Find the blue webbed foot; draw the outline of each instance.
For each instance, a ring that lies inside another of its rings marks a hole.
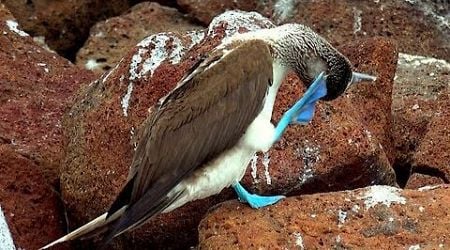
[[[240,201],[246,203],[248,203],[252,208],[256,208],[256,209],[271,205],[276,203],[282,199],[286,197],[282,195],[270,196],[261,196],[256,194],[252,194],[247,191],[240,183],[236,183],[238,184],[233,185],[233,187],[237,194]]]
[[[306,124],[311,121],[314,115],[315,108],[316,102],[327,94],[325,78],[323,71],[314,81],[310,86],[301,99],[296,102],[289,110],[285,112],[275,129],[275,141],[280,140],[281,136],[289,124]]]

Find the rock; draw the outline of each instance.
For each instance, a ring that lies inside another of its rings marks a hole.
[[[4,6],[0,4],[0,142],[0,204],[8,222],[17,248],[28,249],[36,249],[44,244],[64,234],[65,224],[62,205],[56,191],[58,187],[59,177],[59,168],[62,156],[62,129],[60,120],[70,103],[70,98],[80,85],[93,79],[93,75],[88,71],[82,70],[55,54],[47,51],[34,43],[32,38],[22,30],[12,15]],[[45,224],[45,230],[41,229]]]
[[[405,188],[410,189],[417,189],[426,186],[431,186],[440,184],[444,184],[444,182],[442,178],[437,177],[430,175],[423,174],[417,173],[413,173],[408,179]]]
[[[217,0],[209,0],[205,1],[195,0],[177,0],[178,5],[184,12],[188,13],[203,24],[208,25],[212,20],[216,16],[228,10],[232,10],[236,9],[246,11],[256,11],[266,16],[270,14],[272,6],[272,0],[268,1],[242,0],[227,0],[223,1]]]
[[[448,41],[450,37],[449,17],[444,13],[448,13],[448,3],[432,4],[439,2],[422,0],[416,1],[388,1],[384,0],[370,1],[353,1],[349,0],[337,2],[332,0],[319,0],[317,1],[298,1],[291,14],[292,18],[287,18],[285,22],[298,22],[309,26],[338,46],[354,39],[378,36],[383,36],[394,40],[401,52],[431,56],[448,60],[450,59],[450,45]],[[446,11],[439,8],[446,8]]]
[[[417,190],[402,190],[388,186],[373,186],[357,190],[340,192],[289,197],[273,206],[261,209],[253,209],[236,201],[225,202],[214,208],[202,221],[199,227],[199,249],[343,249],[447,249],[450,245],[448,230],[450,226],[450,215],[446,209],[450,203],[450,185],[444,185],[435,187],[428,187]]]
[[[428,57],[404,54],[400,54],[395,79],[392,107],[392,114],[394,118],[393,137],[394,137],[396,157],[395,164],[398,172],[402,172],[405,177],[402,182],[404,186],[411,171],[411,166],[413,163],[413,157],[417,150],[425,135],[430,129],[430,123],[437,111],[443,108],[448,98],[450,77],[450,64],[446,61]]]
[[[98,21],[113,16],[117,15],[128,9],[131,5],[130,0],[115,0],[111,1],[91,0],[74,1],[70,0],[55,1],[43,0],[35,0],[31,1],[19,0],[4,0],[3,2],[11,11],[26,32],[35,37],[43,37],[50,48],[67,57],[74,59],[76,52],[82,45],[88,36],[90,27]]]
[[[147,36],[160,32],[183,32],[189,30],[200,29],[201,27],[190,23],[186,17],[175,9],[161,6],[159,4],[151,2],[145,2],[132,7],[126,14],[116,17],[114,17],[98,23],[91,29],[89,37],[85,44],[80,50],[77,55],[76,64],[92,70],[97,73],[103,73],[114,67],[124,55],[140,41]]]
[[[447,94],[442,102],[440,103],[439,108],[434,110],[435,113],[429,124],[428,129],[413,157],[412,168],[411,172],[425,173],[442,179],[446,183],[450,183],[450,127],[448,123],[450,116],[450,94]]]
[[[383,184],[396,185],[394,172],[389,159],[393,159],[393,144],[390,135],[391,119],[390,110],[392,85],[397,57],[395,46],[387,40],[382,38],[359,40],[342,48],[342,52],[347,55],[357,65],[361,71],[375,74],[378,78],[374,84],[362,83],[358,86],[354,86],[350,92],[331,102],[319,102],[315,116],[311,124],[307,126],[290,126],[279,143],[275,145],[267,154],[258,154],[252,161],[244,178],[243,184],[254,192],[266,194],[297,194],[322,192],[351,189],[367,186],[371,184]],[[303,92],[302,84],[298,79],[290,77],[287,82],[281,86],[274,110],[274,124],[278,121],[287,108],[292,106]]]
[[[147,116],[150,108],[173,88],[189,68],[196,62],[201,54],[218,45],[223,37],[241,31],[274,26],[268,20],[256,13],[227,13],[216,19],[207,31],[188,32],[184,34],[170,33],[161,33],[147,37],[129,52],[110,72],[88,86],[79,95],[64,123],[65,134],[69,137],[61,178],[61,186],[63,198],[67,207],[69,217],[74,227],[85,223],[106,211],[125,182],[134,151],[136,136],[140,125]],[[197,238],[197,224],[209,207],[231,197],[232,193],[225,191],[224,195],[192,203],[171,213],[158,216],[155,220],[115,241],[115,248],[123,248],[133,242],[134,247],[159,248],[177,248],[195,245]],[[195,45],[206,35],[200,45]]]

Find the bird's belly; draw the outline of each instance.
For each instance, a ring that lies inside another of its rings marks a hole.
[[[267,116],[259,115],[246,131],[244,135],[234,147],[226,151],[203,167],[193,172],[190,176],[179,183],[171,192],[178,192],[183,191],[183,194],[172,204],[163,212],[169,212],[191,201],[208,197],[219,193],[225,188],[241,180],[252,157],[258,151],[267,151],[273,143],[274,132],[274,128]]]

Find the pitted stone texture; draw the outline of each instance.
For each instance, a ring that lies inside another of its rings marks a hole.
[[[77,50],[89,35],[89,30],[93,24],[100,20],[117,15],[128,9],[131,5],[131,1],[127,0],[114,0],[110,1],[92,0],[60,0],[56,1],[42,0],[34,0],[30,1],[20,0],[4,0],[3,2],[13,13],[25,31],[29,32],[31,36],[37,37],[41,37],[51,48],[64,56],[74,58]]]
[[[432,175],[416,173],[413,173],[408,179],[406,184],[405,187],[407,189],[416,189],[421,188],[425,186],[431,186],[435,185],[444,184],[444,180],[442,178],[436,177]]]
[[[205,31],[206,37],[200,44],[195,44],[200,41],[190,32],[183,34],[169,33],[155,34],[143,40],[135,47],[108,73],[85,88],[79,95],[64,124],[66,134],[69,138],[61,181],[61,187],[72,225],[78,226],[98,216],[106,211],[124,184],[129,170],[140,125],[160,98],[168,93],[201,55],[218,45],[223,37],[239,31],[272,27],[271,22],[256,13],[237,13],[233,16],[228,13],[219,18]],[[114,247],[123,248],[132,242],[135,247],[168,248],[185,248],[196,244],[196,235],[198,222],[209,207],[233,196],[229,194],[192,203],[171,213],[159,216],[141,228],[116,240]]]
[[[411,165],[417,166],[416,160],[421,161],[422,156],[427,158],[427,155],[423,155],[418,158],[413,159],[421,143],[426,144],[426,140],[434,140],[433,147],[428,149],[430,154],[436,156],[433,152],[434,150],[441,151],[446,144],[442,141],[443,145],[439,144],[435,139],[429,137],[425,139],[426,134],[435,133],[441,133],[438,131],[447,128],[444,124],[431,126],[431,121],[438,115],[445,115],[441,112],[448,108],[448,103],[450,87],[450,64],[444,60],[414,55],[400,54],[395,80],[394,87],[392,109],[394,120],[393,134],[396,148],[396,165],[399,171],[410,172]],[[428,171],[427,168],[412,168],[412,173],[416,172],[421,173],[439,178],[443,177],[440,172],[446,163],[442,161],[440,171],[432,170]],[[425,164],[433,169],[437,167],[432,164]]]
[[[272,0],[268,1],[242,0],[208,0],[204,1],[200,0],[177,0],[178,4],[183,11],[189,14],[200,22],[204,24],[209,24],[214,17],[228,10],[256,11],[266,16],[270,15],[272,6],[273,6]]]
[[[37,249],[46,243],[62,235],[65,230],[65,224],[62,205],[56,191],[58,186],[59,178],[59,167],[61,162],[63,142],[61,120],[64,112],[69,107],[72,94],[83,84],[93,80],[93,73],[78,68],[65,59],[38,46],[28,34],[23,32],[11,13],[0,3],[0,136],[0,205],[7,219],[13,238],[18,249]]]
[[[389,159],[393,157],[393,145],[390,132],[391,122],[390,108],[391,102],[391,93],[397,54],[395,47],[391,42],[382,38],[363,40],[344,46],[342,50],[354,64],[358,66],[360,71],[374,74],[378,77],[376,83],[362,83],[353,87],[348,93],[331,102],[319,102],[316,112],[311,124],[307,126],[290,126],[281,140],[266,154],[258,154],[251,163],[244,178],[244,185],[257,193],[270,194],[288,194],[311,193],[351,189],[362,187],[373,184],[383,184],[396,185],[395,176]],[[303,94],[302,85],[296,77],[290,76],[280,89],[274,110],[274,123],[278,122],[282,115]]]
[[[406,1],[391,1],[387,0],[367,1],[352,1],[318,0],[316,1],[299,1],[294,10],[293,17],[286,20],[286,22],[298,22],[310,26],[335,44],[340,45],[357,38],[365,38],[377,36],[387,37],[395,41],[400,51],[405,53],[426,55],[449,60],[450,56],[450,38],[449,15],[449,4],[441,1],[428,1],[424,0]]]
[[[201,29],[202,27],[192,24],[185,16],[173,8],[165,7],[153,2],[144,2],[133,7],[126,13],[120,16],[111,18],[100,22],[91,28],[90,35],[82,48],[78,51],[77,56],[76,63],[81,66],[100,74],[109,70],[115,66],[123,56],[141,40],[150,35],[160,32],[184,32],[190,30]],[[204,37],[198,37],[199,40]]]
[[[419,190],[402,190],[387,186],[374,186],[356,190],[332,193],[328,193],[290,197],[272,206],[261,209],[253,209],[236,201],[229,201],[221,204],[212,210],[202,221],[199,227],[199,249],[203,250],[208,249],[447,249],[450,245],[448,230],[450,226],[450,214],[446,208],[450,202],[450,189],[448,185],[434,187],[430,187]]]

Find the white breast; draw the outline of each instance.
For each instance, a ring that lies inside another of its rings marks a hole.
[[[208,197],[217,194],[225,188],[241,180],[250,161],[254,154],[258,151],[267,152],[273,144],[275,129],[273,125],[270,121],[277,92],[286,72],[285,68],[275,62],[273,67],[274,79],[273,85],[269,89],[268,93],[266,97],[263,110],[250,125],[243,136],[234,147],[224,152],[218,157],[200,169],[195,171],[192,175],[180,182],[171,192],[176,192],[183,191],[183,195],[163,212],[169,212],[191,201]]]

